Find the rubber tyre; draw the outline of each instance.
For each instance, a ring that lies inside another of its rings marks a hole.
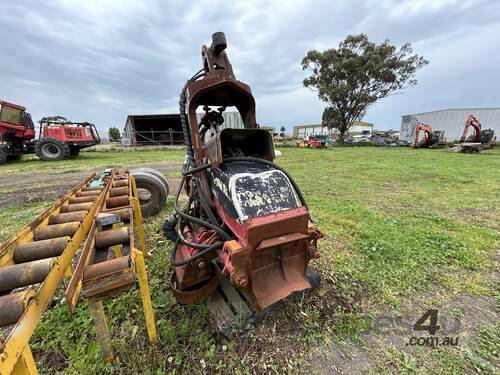
[[[139,193],[139,197],[141,212],[144,217],[150,217],[159,213],[165,206],[166,202],[167,192],[161,180],[154,175],[144,172],[136,171],[131,173],[135,178],[137,188]],[[149,195],[149,197],[144,197],[142,200],[140,196]]]
[[[0,147],[0,164],[3,164],[7,162],[8,158],[7,152],[5,151],[4,147]]]
[[[70,147],[70,152],[69,156],[73,158],[77,157],[80,153],[80,148],[76,147]]]
[[[14,155],[8,155],[7,158],[8,161],[13,161],[20,160],[22,156],[21,154],[18,154]]]
[[[312,289],[317,289],[321,287],[321,283],[322,283],[321,277],[317,271],[311,268],[307,268],[306,272],[306,276],[311,285]]]
[[[169,193],[169,188],[168,183],[164,175],[159,171],[152,168],[145,167],[141,167],[134,170],[130,173],[134,174],[135,171],[140,172],[145,172],[153,175],[159,178],[162,182],[166,190],[167,198]]]
[[[48,137],[42,138],[36,143],[35,147],[35,151],[38,157],[42,160],[47,161],[56,160],[60,160],[68,158],[70,154],[70,150],[69,146],[65,143],[53,138]]]

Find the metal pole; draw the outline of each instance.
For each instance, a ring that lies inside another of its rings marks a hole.
[[[34,359],[31,351],[29,345],[26,345],[22,352],[21,356],[18,358],[17,362],[12,371],[11,375],[37,375],[38,373]]]
[[[113,362],[114,357],[112,349],[111,338],[108,326],[104,312],[102,301],[100,300],[89,299],[89,304],[97,335],[101,348],[104,359],[108,362]]]
[[[149,340],[153,343],[156,343],[158,340],[156,330],[154,314],[152,305],[151,300],[150,293],[144,260],[142,252],[134,248],[133,250],[135,258],[135,269],[139,285],[140,291],[145,317]]]

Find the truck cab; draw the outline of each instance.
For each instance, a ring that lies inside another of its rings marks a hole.
[[[25,107],[20,106],[15,104],[3,101],[0,101],[0,131],[3,141],[8,142],[20,142],[33,139],[35,135],[34,125],[29,114],[25,111]]]

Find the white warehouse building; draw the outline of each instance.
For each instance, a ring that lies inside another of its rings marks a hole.
[[[500,108],[453,108],[402,116],[401,128],[399,137],[401,141],[413,142],[415,137],[415,125],[417,121],[431,126],[433,130],[445,130],[444,136],[451,142],[459,140],[462,134],[467,116],[470,114],[475,116],[481,124],[483,129],[493,129],[498,139],[500,136]],[[470,135],[473,129],[469,129]]]
[[[293,137],[298,138],[304,138],[311,135],[334,135],[339,133],[336,129],[330,129],[326,127],[321,124],[312,124],[310,125],[301,125],[293,126]],[[355,121],[348,133],[350,135],[370,135],[373,130],[373,124],[368,122],[360,121]]]

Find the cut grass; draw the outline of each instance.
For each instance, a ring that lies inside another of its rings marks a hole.
[[[161,237],[162,219],[171,212],[171,205],[160,215],[144,223],[151,256],[147,261],[151,290],[161,343],[157,346],[148,344],[138,291],[134,289],[105,303],[118,361],[113,367],[102,361],[86,302],[82,301],[76,314],[72,317],[65,306],[49,309],[31,341],[41,373],[143,373],[147,374],[184,373],[293,373],[310,368],[308,352],[321,343],[336,340],[360,340],[370,326],[370,317],[380,306],[396,310],[411,299],[416,308],[438,304],[460,293],[499,295],[490,276],[498,267],[494,249],[500,249],[499,219],[500,150],[488,150],[476,155],[450,153],[445,150],[415,150],[407,148],[364,148],[314,150],[287,148],[277,162],[290,172],[300,186],[325,237],[320,243],[321,258],[315,265],[322,273],[324,282],[321,289],[301,300],[287,300],[277,314],[257,326],[242,330],[232,342],[221,337],[216,332],[205,302],[194,306],[178,306],[167,288],[170,273],[169,243]],[[487,372],[498,365],[498,330],[486,325],[480,329],[472,348],[423,350],[411,355],[395,349],[373,348],[384,359],[377,368],[378,373],[451,373]],[[17,164],[17,168],[0,171],[6,179],[9,171],[36,168],[63,168],[70,169],[169,160],[181,163],[183,155],[180,151],[146,151],[135,153],[89,153],[88,158],[57,163]],[[11,206],[0,214],[4,236],[32,218],[41,206]]]

